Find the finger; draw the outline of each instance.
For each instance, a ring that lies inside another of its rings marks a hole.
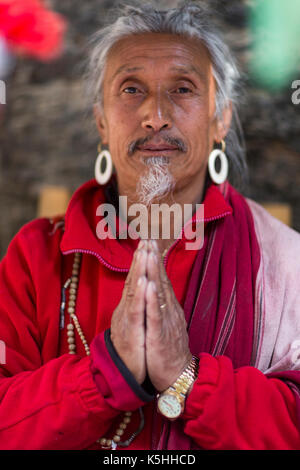
[[[134,257],[134,263],[131,269],[130,285],[130,289],[135,290],[138,280],[142,277],[146,275],[147,253],[147,242],[142,241],[144,242],[143,243],[140,248],[136,250]]]
[[[136,266],[139,256],[140,252],[145,249],[147,252],[147,244],[145,240],[141,240],[138,245],[138,246],[133,255],[132,263],[131,264],[126,281],[127,286],[129,284],[130,284],[131,279],[134,272],[135,272]]]
[[[163,259],[159,252],[157,244],[154,240],[152,244],[154,252],[158,252],[158,264],[159,272],[163,290],[164,290],[165,294],[165,296],[170,303],[177,304],[178,302],[170,280],[168,276],[165,268]]]
[[[163,303],[167,302],[168,303],[174,302],[175,296],[172,285],[166,272],[162,257],[158,249],[157,244],[155,240],[151,240],[149,244],[151,246],[150,251],[154,253],[156,257],[157,261],[157,265],[160,285],[159,287],[157,286],[159,294]]]
[[[147,243],[145,240],[141,240],[135,252],[134,253],[132,263],[126,279],[122,295],[122,299],[126,299],[128,294],[134,288],[139,277],[141,277],[146,274],[146,261],[145,257],[141,256],[141,251],[147,251]],[[134,284],[134,286],[131,285]]]
[[[136,261],[135,268],[132,274],[130,283],[128,287],[124,293],[124,301],[122,305],[124,312],[131,312],[131,309],[133,309],[135,313],[136,301],[136,296],[141,291],[138,288],[138,283],[140,288],[141,279],[145,279],[146,284],[146,278],[145,274],[146,266],[147,254],[145,250],[141,250],[137,255]],[[141,313],[144,313],[145,307],[145,292],[143,295],[143,301],[141,305]]]
[[[145,299],[147,284],[147,280],[145,276],[141,276],[138,280],[136,286],[132,299],[130,306],[128,309],[128,319],[132,326],[144,326],[145,318]]]
[[[159,266],[159,262],[158,257],[161,254],[154,252],[156,251],[152,251],[148,254],[147,263],[147,273],[148,279],[154,283],[156,291],[156,295],[158,300],[159,305],[166,305],[167,301],[164,289],[163,288],[160,272]]]
[[[158,264],[160,276],[161,280],[167,288],[171,288],[171,284],[164,265],[163,258],[160,254],[158,250],[158,248],[156,242],[154,242],[153,247],[154,252],[158,252],[159,256],[158,257]]]
[[[159,338],[162,332],[162,317],[161,312],[159,306],[159,302],[155,285],[153,281],[148,281],[146,289],[146,321],[147,331],[148,347],[149,345],[149,341],[154,341]]]
[[[111,323],[111,340],[117,352],[124,363],[131,372],[139,384],[143,383],[146,373],[145,346],[145,294],[147,283],[146,277],[144,276],[138,280],[132,301],[127,308],[119,308],[118,313],[115,318],[115,321]]]

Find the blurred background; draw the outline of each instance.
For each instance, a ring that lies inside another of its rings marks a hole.
[[[42,63],[30,58],[18,58],[14,71],[6,81],[6,96],[5,113],[0,118],[0,258],[4,255],[10,240],[24,224],[38,216],[44,188],[50,186],[61,187],[71,195],[79,185],[93,177],[94,165],[97,154],[98,136],[93,124],[93,113],[87,102],[82,78],[84,62],[88,53],[88,39],[107,19],[111,8],[117,3],[112,0],[50,0],[46,4],[65,18],[68,24],[62,56],[52,62]],[[221,0],[215,2],[220,13],[219,24],[227,41],[233,50],[243,73],[245,90],[240,108],[240,117],[244,131],[250,175],[249,185],[242,191],[245,195],[263,203],[279,203],[290,211],[288,222],[295,230],[300,231],[300,105],[292,102],[293,89],[291,84],[300,78],[299,62],[292,63],[296,53],[288,54],[294,44],[292,34],[286,45],[281,39],[293,30],[299,36],[300,28],[293,29],[291,19],[286,19],[278,43],[272,40],[269,48],[262,43],[268,35],[263,33],[270,26],[253,13],[254,2],[249,0]],[[284,61],[275,70],[273,55],[275,51]],[[292,9],[289,18],[300,17],[300,12]],[[266,11],[256,12],[266,18]],[[295,0],[287,0],[292,3],[296,9]],[[268,3],[276,6],[277,0]],[[278,44],[284,47],[278,51]],[[263,51],[262,58],[257,56]]]

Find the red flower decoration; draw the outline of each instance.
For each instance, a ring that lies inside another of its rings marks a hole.
[[[9,46],[14,52],[33,56],[41,60],[46,61],[54,58],[61,52],[66,23],[61,16],[49,10],[42,4],[40,0],[0,0],[0,36],[3,36]]]

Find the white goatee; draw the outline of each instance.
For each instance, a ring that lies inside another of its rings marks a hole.
[[[169,158],[162,156],[160,157],[148,157],[143,160],[147,168],[146,173],[141,176],[137,187],[137,192],[140,202],[148,207],[155,199],[157,200],[168,194],[174,188],[175,182],[169,170]]]

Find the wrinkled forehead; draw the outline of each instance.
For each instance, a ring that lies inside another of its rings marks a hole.
[[[159,33],[145,33],[126,36],[113,45],[109,51],[107,56],[104,80],[113,80],[119,75],[123,73],[128,73],[146,70],[153,68],[158,75],[162,70],[176,73],[189,74],[195,74],[204,82],[209,81],[212,75],[212,64],[209,52],[203,43],[198,39],[189,38],[179,35]]]

